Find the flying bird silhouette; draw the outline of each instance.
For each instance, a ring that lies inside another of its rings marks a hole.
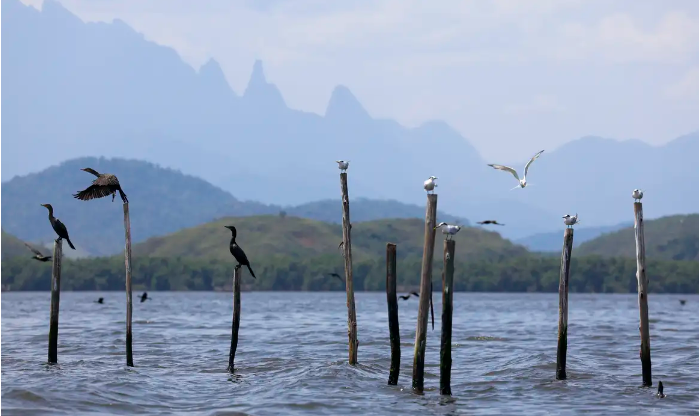
[[[97,198],[100,198],[112,195],[112,203],[118,190],[120,196],[124,203],[128,203],[128,200],[120,185],[119,181],[115,175],[107,173],[101,174],[91,168],[84,168],[83,171],[90,173],[97,177],[88,188],[73,195],[74,198],[86,201]]]
[[[483,221],[477,222],[477,224],[482,225],[488,225],[490,224],[503,226],[504,224],[499,223],[495,220],[487,220]]]
[[[399,298],[401,298],[403,300],[407,300],[412,296],[420,297],[418,296],[420,295],[416,292],[410,292],[409,294],[405,295],[400,295]]]
[[[517,187],[524,188],[527,186],[527,182],[526,177],[528,172],[529,166],[545,151],[542,150],[536,154],[529,160],[524,169],[524,175],[522,179],[520,179],[517,172],[511,167],[495,164],[487,164],[495,169],[504,171],[509,172],[515,177],[519,184],[510,190],[516,189]]]
[[[31,246],[25,242],[24,241],[24,245],[36,255],[30,258],[43,262],[51,261],[52,257],[53,256],[45,256],[39,251]]]

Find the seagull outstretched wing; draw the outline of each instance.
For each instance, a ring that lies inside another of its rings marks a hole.
[[[526,165],[524,171],[524,178],[526,178],[528,171],[529,167],[533,162],[536,159],[545,151],[543,150],[541,150],[541,151],[534,155]]]
[[[516,171],[512,168],[507,166],[495,164],[489,164],[488,166],[492,167],[499,170],[510,172],[516,179],[516,180],[520,181],[520,179]]]

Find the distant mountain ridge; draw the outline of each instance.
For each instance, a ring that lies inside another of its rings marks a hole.
[[[146,162],[134,160],[95,158],[81,158],[68,161],[35,174],[16,177],[2,184],[2,229],[27,241],[36,242],[51,242],[56,237],[47,219],[47,210],[39,205],[50,202],[55,210],[55,215],[65,223],[77,251],[63,251],[66,256],[111,255],[123,250],[124,240],[122,203],[118,197],[113,204],[110,197],[92,201],[78,201],[71,195],[90,185],[94,177],[79,170],[88,166],[104,173],[116,173],[129,199],[133,242],[137,243],[152,237],[164,235],[227,216],[278,215],[283,211],[287,215],[338,223],[341,218],[340,196],[334,200],[324,200],[295,207],[286,207],[239,200],[227,192],[201,179]],[[388,218],[424,218],[426,208],[394,201],[351,198],[351,219],[353,223]],[[469,225],[469,220],[437,211],[441,220]]]
[[[647,191],[649,217],[697,211],[698,202],[698,132],[694,132],[662,146],[650,146],[638,141],[617,141],[592,137],[578,139],[552,151],[548,149],[530,170],[529,182],[536,186],[508,192],[514,183],[511,175],[488,168],[487,163],[509,163],[505,160],[484,160],[470,143],[444,122],[432,121],[410,130],[393,121],[372,118],[348,88],[340,85],[333,90],[324,116],[289,109],[280,90],[266,79],[262,61],[255,61],[249,84],[240,96],[229,87],[217,62],[212,59],[197,70],[183,62],[174,50],[148,41],[119,19],[109,23],[84,23],[54,0],[45,0],[41,12],[16,0],[2,0],[3,74],[6,89],[2,95],[3,173],[5,180],[85,155],[138,158],[200,177],[242,199],[283,206],[334,198],[339,192],[334,159],[350,160],[349,181],[351,198],[357,196],[423,205],[426,196],[420,184],[430,175],[439,176],[439,208],[473,220],[496,219],[508,225],[499,231],[512,239],[561,228],[561,214],[578,211],[587,226],[613,225],[630,219],[630,191],[639,187]],[[511,165],[520,172],[529,155],[525,156]],[[513,140],[528,140],[527,133]],[[52,152],[36,152],[50,146]]]

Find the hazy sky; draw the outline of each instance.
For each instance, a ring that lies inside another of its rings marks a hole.
[[[63,5],[86,21],[122,19],[150,40],[172,47],[196,69],[213,56],[221,65],[231,86],[240,95],[245,88],[255,59],[263,59],[267,79],[279,87],[289,107],[323,114],[334,85],[346,84],[375,118],[392,118],[409,127],[433,119],[445,120],[463,134],[484,156],[496,162],[524,159],[540,148],[551,149],[583,135],[596,135],[620,139],[637,138],[657,145],[698,128],[698,0],[447,0],[435,1],[413,0],[60,0]],[[21,0],[39,7],[42,0]]]

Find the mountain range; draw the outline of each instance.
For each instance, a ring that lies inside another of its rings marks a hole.
[[[336,159],[350,160],[349,179],[350,195],[422,205],[426,197],[420,184],[430,175],[438,176],[439,209],[473,220],[496,219],[509,225],[498,231],[511,239],[562,228],[561,215],[578,212],[585,226],[612,226],[632,219],[631,190],[644,188],[647,218],[698,211],[698,132],[693,132],[660,146],[650,146],[638,140],[620,141],[592,136],[576,139],[556,149],[548,149],[530,168],[528,182],[534,186],[509,192],[515,181],[508,173],[492,170],[487,164],[514,161],[484,160],[468,141],[443,121],[429,121],[416,128],[406,128],[391,120],[372,118],[348,88],[339,84],[332,92],[324,116],[288,108],[281,92],[265,76],[262,61],[255,61],[246,90],[240,95],[231,89],[218,63],[213,58],[197,70],[184,62],[173,49],[150,42],[120,19],[109,23],[85,23],[54,0],[45,0],[41,12],[16,0],[2,0],[3,111],[2,116],[2,174],[4,181],[83,156],[103,156],[145,160],[201,178],[241,200],[253,200],[278,206],[295,205],[339,197]],[[511,165],[521,171],[531,153]],[[526,131],[512,140],[531,140]]]

